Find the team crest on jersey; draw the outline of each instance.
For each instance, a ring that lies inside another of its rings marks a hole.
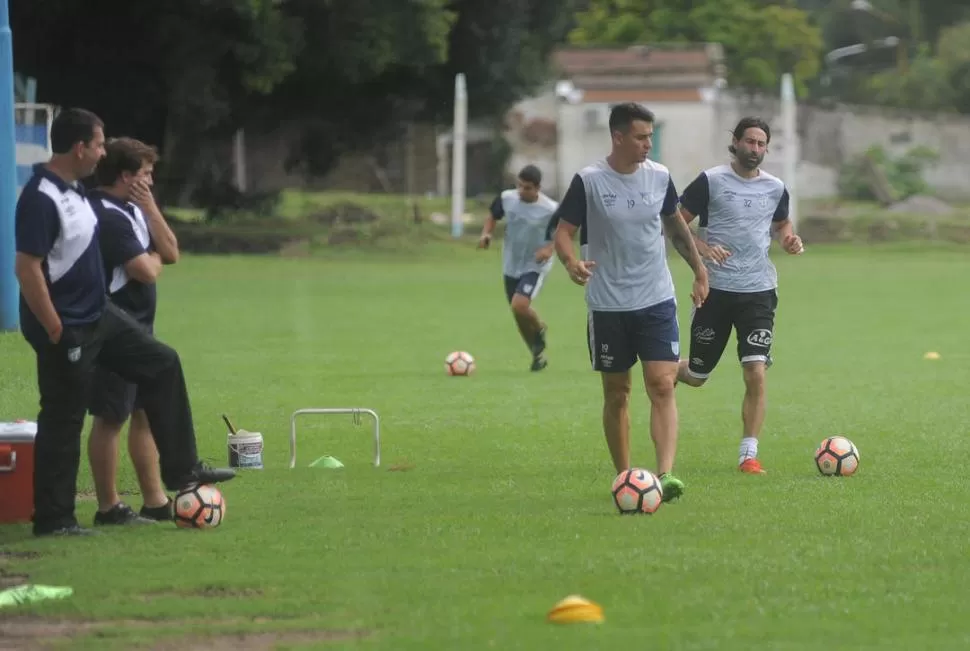
[[[759,206],[763,209],[767,209],[769,199],[767,194],[760,194],[758,197]]]
[[[81,347],[73,347],[68,350],[67,356],[70,363],[74,363],[79,362],[81,355]]]
[[[610,192],[601,194],[601,198],[606,208],[611,208],[615,206],[617,199],[617,194]]]

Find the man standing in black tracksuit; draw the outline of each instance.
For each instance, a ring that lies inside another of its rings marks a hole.
[[[33,534],[38,535],[84,535],[92,532],[79,526],[75,516],[76,487],[81,448],[81,436],[94,366],[105,368],[136,384],[159,452],[163,483],[173,492],[191,485],[227,481],[236,475],[231,469],[212,469],[198,460],[194,428],[182,367],[176,351],[159,342],[133,319],[107,300],[104,266],[98,242],[98,221],[79,181],[92,173],[105,152],[103,124],[97,116],[81,109],[67,109],[57,116],[51,125],[52,160],[34,167],[34,174],[22,190],[16,209],[16,274],[21,287],[20,309],[21,331],[36,353],[40,408],[35,446]]]

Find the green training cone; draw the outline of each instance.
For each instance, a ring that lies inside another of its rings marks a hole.
[[[344,468],[344,464],[334,457],[326,455],[317,459],[310,464],[310,467],[320,467],[330,469]]]

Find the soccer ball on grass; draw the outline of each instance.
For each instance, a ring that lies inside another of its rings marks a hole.
[[[662,489],[659,479],[650,471],[638,468],[632,468],[618,474],[612,484],[612,494],[615,505],[621,514],[654,514],[662,504]]]
[[[814,455],[816,466],[821,474],[827,476],[851,476],[857,471],[860,459],[858,449],[850,440],[842,436],[834,436],[824,439],[816,450]]]
[[[456,351],[451,353],[446,357],[445,364],[445,369],[449,376],[470,376],[475,372],[476,366],[475,360],[473,356],[467,352],[463,351]]]
[[[198,485],[183,489],[176,494],[174,508],[175,522],[178,527],[187,528],[207,529],[218,527],[224,519],[226,511],[226,502],[220,490],[213,485]]]

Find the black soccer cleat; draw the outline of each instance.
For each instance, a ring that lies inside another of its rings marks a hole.
[[[211,484],[229,481],[236,476],[235,470],[226,468],[214,468],[202,462],[198,462],[189,473],[181,478],[178,488],[181,489],[203,484]]]
[[[143,517],[138,514],[125,503],[120,502],[106,512],[96,512],[94,519],[94,526],[111,525],[133,525],[154,524],[155,520],[150,519]]]
[[[531,371],[535,372],[543,370],[547,365],[547,360],[542,356],[535,356],[530,368]]]
[[[156,521],[170,521],[174,520],[173,503],[170,498],[166,504],[158,507],[150,507],[143,505],[138,514],[143,518]]]
[[[99,532],[75,524],[68,526],[60,527],[49,530],[34,531],[35,537],[58,536],[88,536],[97,535]]]

